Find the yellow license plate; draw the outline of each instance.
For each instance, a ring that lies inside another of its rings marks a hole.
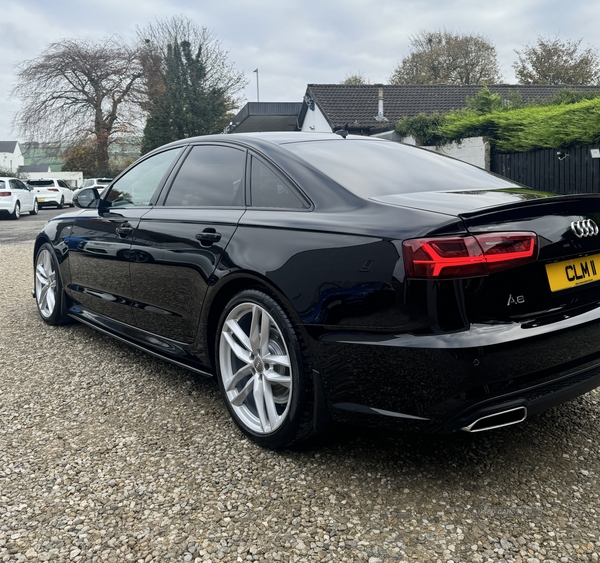
[[[38,198],[38,202],[44,202],[45,200],[45,198]]]
[[[554,292],[570,288],[600,280],[600,254],[596,254],[590,256],[574,259],[567,260],[546,265],[546,269],[551,291]]]

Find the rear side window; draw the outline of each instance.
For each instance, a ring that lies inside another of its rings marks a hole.
[[[6,184],[4,180],[0,180],[0,189],[6,189]]]
[[[206,207],[236,207],[244,205],[244,183],[246,152],[237,148],[212,145],[199,145],[193,147],[183,163],[174,180],[165,202],[165,206]]]
[[[252,159],[251,178],[251,203],[253,207],[296,209],[303,209],[308,207],[289,184],[281,179],[276,173],[260,161],[253,157]]]

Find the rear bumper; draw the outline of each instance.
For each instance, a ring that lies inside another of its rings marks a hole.
[[[61,198],[61,193],[60,194],[50,196],[46,195],[40,195],[36,196],[38,200],[38,206],[41,207],[49,205],[55,206],[60,204]]]
[[[529,416],[576,397],[600,386],[600,307],[569,319],[533,328],[523,328],[518,325],[480,326],[459,333],[427,336],[399,335],[385,337],[362,334],[325,333],[313,340],[317,371],[321,374],[328,408],[334,418],[341,421],[375,425],[396,426],[422,431],[447,433],[463,428],[479,418],[496,412],[524,406]]]
[[[0,198],[0,212],[7,213],[11,213],[14,211],[16,200],[13,198],[2,197],[4,198]]]

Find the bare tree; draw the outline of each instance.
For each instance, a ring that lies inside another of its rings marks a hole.
[[[143,75],[137,49],[128,46],[115,35],[98,44],[90,41],[66,40],[51,44],[36,58],[22,62],[17,73],[18,82],[11,94],[22,99],[22,107],[14,119],[14,126],[24,136],[32,140],[75,141],[85,139],[92,140],[96,149],[98,175],[105,175],[109,169],[108,147],[117,135],[134,133],[139,130],[140,119],[139,101],[138,97]]]
[[[165,20],[159,20],[142,28],[138,28],[137,32],[141,47],[146,49],[146,53],[158,58],[154,59],[154,64],[162,64],[168,57],[169,48],[184,41],[189,43],[192,52],[201,51],[200,60],[206,71],[205,82],[208,88],[214,87],[225,91],[232,103],[240,103],[236,96],[248,83],[243,72],[236,69],[234,63],[228,59],[228,52],[223,50],[221,43],[209,29],[199,26],[187,16],[179,15]]]
[[[445,30],[421,31],[416,35],[410,37],[411,54],[403,58],[390,77],[390,84],[455,84],[459,85],[478,84],[492,84],[502,81],[495,46],[484,36],[449,31]]]
[[[519,58],[513,65],[517,79],[520,84],[543,84],[556,85],[560,84],[577,85],[594,85],[600,82],[600,60],[597,49],[590,47],[581,50],[582,39],[562,41],[557,36],[553,38],[538,35],[537,40],[535,44],[528,43],[522,50],[514,50]]]
[[[358,71],[353,73],[346,74],[344,80],[340,81],[340,84],[347,85],[366,85],[370,84],[369,80],[366,77],[362,72]]]

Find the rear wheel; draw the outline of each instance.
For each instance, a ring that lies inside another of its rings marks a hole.
[[[30,215],[37,215],[39,210],[38,205],[38,201],[36,200],[38,199],[34,200],[34,204],[33,208],[30,212]]]
[[[35,265],[35,294],[38,311],[42,319],[47,323],[51,325],[56,325],[63,324],[68,321],[65,308],[64,294],[58,266],[53,249],[48,243],[44,243],[39,249],[36,256]]]
[[[275,300],[261,291],[247,290],[238,294],[227,304],[218,327],[216,353],[217,374],[222,394],[229,412],[240,429],[257,444],[271,448],[283,448],[308,437],[312,432],[313,397],[311,372],[296,329],[288,316]]]
[[[63,209],[64,207],[64,197],[65,196],[61,197],[60,203],[57,206],[58,209]]]
[[[18,220],[20,217],[20,204],[18,201],[15,203],[15,207],[13,211],[10,215],[10,218],[14,220]]]

